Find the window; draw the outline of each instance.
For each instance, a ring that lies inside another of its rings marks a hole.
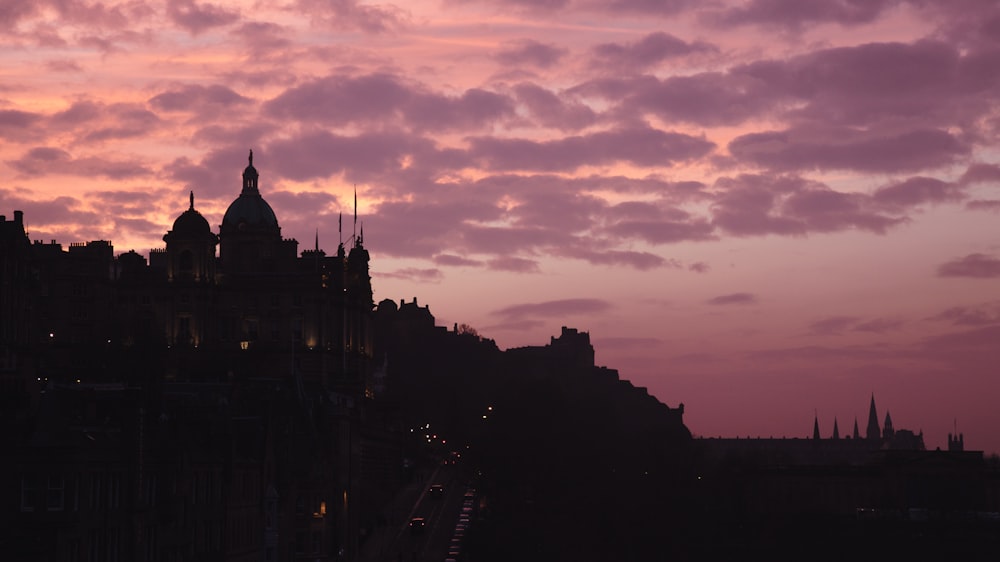
[[[191,251],[185,250],[179,256],[178,261],[179,273],[184,274],[191,275],[193,268],[193,257]]]
[[[102,475],[99,473],[93,473],[91,476],[90,492],[89,499],[89,506],[91,510],[98,510],[101,506],[102,480]]]
[[[62,511],[64,507],[65,480],[60,476],[50,476],[48,479],[46,507],[48,511]]]
[[[21,496],[21,512],[33,512],[36,506],[38,490],[38,483],[37,476],[33,475],[22,475]]]
[[[120,499],[120,482],[121,478],[119,473],[113,473],[109,475],[107,488],[108,490],[108,507],[112,509],[116,509],[119,507]]]
[[[244,322],[244,332],[248,340],[256,340],[258,336],[258,319],[245,319]]]

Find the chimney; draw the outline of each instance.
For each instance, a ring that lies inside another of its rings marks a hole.
[[[14,213],[14,222],[19,225],[23,225],[23,211],[19,210],[15,210]]]

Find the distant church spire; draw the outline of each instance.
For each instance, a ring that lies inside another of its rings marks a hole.
[[[857,421],[857,417],[855,416],[852,439],[860,439],[860,436],[859,429]]]
[[[866,438],[870,440],[880,440],[881,438],[880,430],[875,402],[874,398],[874,394],[872,394],[868,422],[866,430]]]
[[[836,417],[835,416],[834,422],[832,438],[836,440],[840,439],[838,425]]]
[[[890,414],[888,410],[887,410],[885,419],[884,423],[883,436],[887,439],[891,439],[894,435],[894,430]]]
[[[820,438],[820,432],[818,422],[818,414],[816,414],[814,418],[814,422],[813,437],[814,440],[819,440]]]

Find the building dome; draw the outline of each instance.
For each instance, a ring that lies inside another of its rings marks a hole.
[[[258,187],[258,173],[252,163],[253,154],[250,150],[249,163],[243,173],[243,187],[240,196],[230,204],[223,218],[222,226],[227,228],[238,228],[241,224],[251,227],[278,228],[278,223],[276,217],[271,207],[261,196]]]
[[[194,209],[194,199],[193,192],[190,193],[190,207],[175,220],[171,232],[177,235],[188,237],[200,237],[211,233],[211,229],[209,223],[199,212]]]

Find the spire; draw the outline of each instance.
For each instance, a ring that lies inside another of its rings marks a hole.
[[[883,436],[887,439],[891,439],[894,435],[894,430],[892,422],[891,417],[887,409],[884,423]]]
[[[872,394],[870,405],[869,417],[866,432],[866,438],[870,440],[880,440],[881,438],[876,407],[874,398],[874,394]]]
[[[820,438],[820,434],[818,422],[818,414],[816,414],[814,418],[813,439],[815,440],[819,440]]]
[[[253,165],[253,153],[251,148],[249,151],[248,163],[251,168]]]
[[[835,440],[839,440],[840,438],[837,420],[835,416],[834,422],[832,438]]]
[[[860,439],[860,435],[857,420],[855,416],[853,431],[852,438],[855,439]]]
[[[189,210],[194,210],[194,200],[193,189],[190,193],[190,205]]]
[[[315,239],[315,246],[314,248],[317,253],[319,251],[318,234],[318,227],[316,228]]]
[[[354,189],[354,230],[351,234],[356,236],[357,232],[357,190],[355,184]]]

